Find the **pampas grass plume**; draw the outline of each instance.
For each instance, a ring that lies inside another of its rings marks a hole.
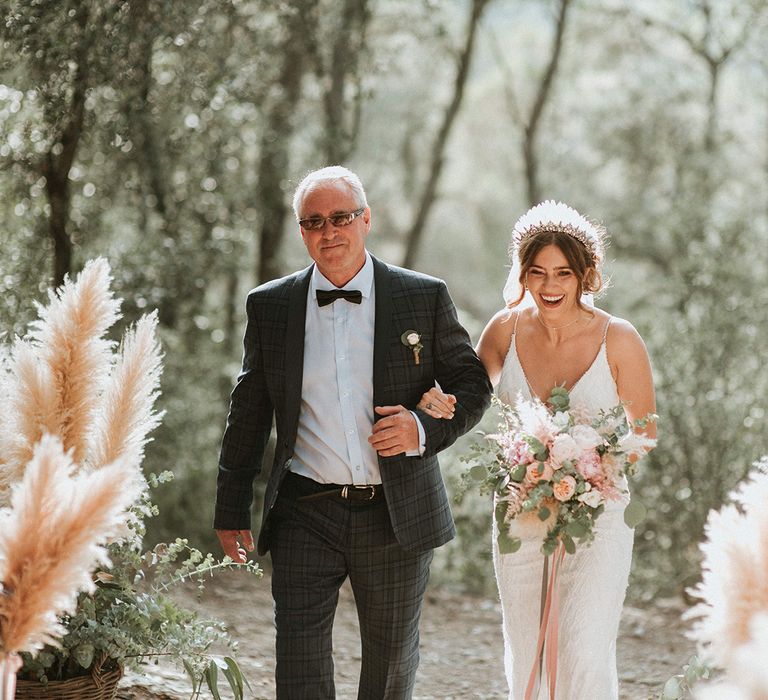
[[[138,487],[128,476],[124,464],[119,461],[88,474],[73,475],[73,464],[58,438],[46,435],[37,445],[22,482],[14,487],[10,510],[0,515],[0,580],[3,586],[0,598],[0,650],[3,654],[38,649],[64,632],[56,616],[74,609],[78,590],[93,590],[90,572],[95,563],[107,564],[104,542],[119,530],[126,512],[138,495]]]
[[[53,434],[59,426],[57,393],[48,366],[40,360],[33,345],[26,341],[17,341],[8,362],[9,369],[3,372],[3,396],[7,402],[0,419],[0,506],[7,505],[11,486],[23,477],[24,469],[32,456],[33,446],[45,432]]]
[[[57,391],[59,425],[55,433],[61,436],[65,451],[71,451],[74,463],[82,462],[86,454],[90,426],[98,405],[99,392],[110,368],[112,343],[102,337],[119,317],[119,301],[114,298],[110,289],[111,275],[106,259],[98,258],[87,263],[74,282],[69,279],[55,292],[49,292],[49,306],[38,306],[40,320],[33,323],[30,335],[39,348],[41,357],[48,367]]]
[[[704,559],[702,567],[702,581],[690,592],[702,601],[685,615],[696,620],[691,635],[699,644],[705,659],[729,671],[745,649],[755,641],[754,620],[761,616],[768,616],[768,510],[765,505],[768,501],[768,477],[763,464],[731,495],[735,503],[710,513],[705,530],[706,538],[701,547]]]
[[[153,411],[154,402],[157,398],[162,356],[156,336],[157,314],[153,313],[141,318],[125,335],[119,357],[107,382],[103,398],[103,407],[96,422],[93,455],[88,459],[91,465],[97,468],[120,458],[139,469],[148,433],[160,423],[162,415]]]

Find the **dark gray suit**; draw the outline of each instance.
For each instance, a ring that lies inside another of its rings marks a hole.
[[[381,675],[380,685],[361,682],[360,698],[409,698],[418,657],[418,617],[432,549],[450,540],[456,532],[436,455],[476,424],[489,404],[491,389],[488,377],[459,321],[445,284],[441,280],[385,264],[373,257],[375,293],[373,388],[374,406],[401,405],[413,410],[421,397],[437,381],[445,392],[457,395],[456,411],[453,420],[437,420],[417,411],[426,433],[426,449],[423,457],[378,457],[385,500],[380,507],[356,512],[361,521],[360,528],[370,534],[384,528],[389,539],[371,540],[371,548],[386,551],[385,560],[366,562],[366,566],[390,568],[401,566],[391,556],[394,549],[415,561],[418,571],[410,622],[409,637],[369,643],[373,656],[383,654],[377,644],[410,645],[407,659],[397,659],[389,665],[411,665],[407,670],[373,669],[366,660],[366,619],[365,584],[357,587],[350,571],[361,621],[363,641],[363,675]],[[278,432],[276,450],[265,498],[258,550],[261,555],[271,548],[275,564],[277,541],[282,562],[284,552],[312,546],[286,533],[310,529],[318,541],[332,550],[303,562],[304,570],[315,570],[347,545],[350,533],[332,532],[345,504],[325,502],[309,510],[296,507],[294,487],[280,490],[291,463],[300,411],[307,295],[313,266],[253,290],[248,297],[243,367],[234,390],[220,457],[215,524],[216,529],[249,529],[253,479],[259,474],[274,415]],[[329,605],[331,625],[339,582],[334,572],[328,594],[315,601],[303,595],[301,607],[310,615],[321,606],[325,624]],[[311,677],[303,688],[277,697],[333,697],[332,677],[323,690],[310,691]],[[415,363],[412,350],[401,343],[401,335],[408,329],[421,334],[420,364]],[[285,675],[316,673],[306,651],[298,650],[296,662]],[[281,599],[287,593],[273,580],[278,619],[278,681],[280,677]],[[339,567],[356,568],[353,558],[360,555],[359,546],[355,554],[340,553]],[[408,607],[408,603],[391,598],[388,607]],[[306,585],[313,593],[325,580]],[[406,680],[392,681],[392,673],[404,676]],[[297,628],[316,623],[308,618],[303,626],[293,621]],[[384,604],[374,600],[370,605],[378,609]],[[314,518],[321,510],[322,524]]]

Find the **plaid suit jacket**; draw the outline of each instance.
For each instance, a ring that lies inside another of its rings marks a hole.
[[[413,410],[423,394],[438,381],[443,390],[458,397],[453,420],[437,420],[417,410],[426,434],[426,450],[422,457],[379,457],[382,483],[395,535],[403,547],[421,552],[443,544],[454,536],[455,529],[436,455],[476,424],[490,403],[491,386],[486,372],[473,349],[442,280],[386,264],[374,258],[375,308],[373,405],[401,405]],[[257,549],[263,555],[269,548],[269,518],[278,490],[291,462],[299,416],[302,381],[306,306],[312,266],[252,290],[248,296],[243,365],[232,394],[220,455],[214,528],[221,529],[249,529],[254,477],[259,475],[274,416],[277,432],[275,456],[267,488]],[[417,330],[424,346],[417,366],[411,349],[401,343],[401,335],[407,330]]]

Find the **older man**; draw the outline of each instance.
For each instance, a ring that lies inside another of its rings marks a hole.
[[[363,651],[358,699],[410,699],[418,663],[418,625],[433,549],[453,538],[454,525],[436,455],[476,424],[489,404],[491,387],[442,281],[380,262],[366,251],[366,239],[371,228],[371,214],[360,179],[349,170],[334,165],[311,173],[297,186],[293,208],[313,266],[256,288],[248,296],[243,366],[234,389],[220,457],[215,527],[225,553],[240,562],[253,547],[250,524],[253,479],[259,472],[274,415],[277,428],[276,452],[266,492],[258,554],[271,553],[277,636],[276,677],[278,699],[335,698],[331,631],[340,586],[349,577],[358,610]],[[457,399],[452,420],[436,420],[415,408],[420,398],[436,382]]]

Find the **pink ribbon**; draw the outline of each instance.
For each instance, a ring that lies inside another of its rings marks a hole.
[[[13,700],[15,697],[16,683],[16,673],[22,665],[22,660],[17,654],[12,653],[4,657],[0,657],[0,700]]]
[[[549,700],[555,700],[555,694],[557,675],[558,638],[559,616],[559,596],[558,575],[565,553],[564,545],[560,543],[552,557],[552,566],[547,581],[541,584],[546,587],[546,596],[541,617],[536,653],[525,694],[524,700],[532,700],[534,691],[540,678],[540,664],[543,654],[547,675],[549,695]]]

